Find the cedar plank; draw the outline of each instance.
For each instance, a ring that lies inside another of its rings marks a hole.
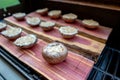
[[[16,56],[16,52],[17,53],[22,55],[18,55],[20,56],[18,57],[17,58],[31,67],[47,78],[53,80],[85,80],[90,72],[93,66],[94,62],[85,58],[82,56],[81,56],[69,51],[68,56],[65,61],[59,64],[55,65],[51,65],[49,64],[43,59],[41,54],[43,46],[45,46],[47,43],[41,40],[38,40],[37,44],[33,47],[29,49],[21,49],[12,44],[12,41],[7,40],[7,39],[2,36],[0,36],[1,43],[0,44],[2,46],[9,51],[12,55]],[[79,66],[78,68],[79,64],[81,64],[80,68]],[[83,71],[85,67],[85,69],[87,70]],[[77,68],[79,69],[76,69]]]
[[[46,16],[42,16],[34,12],[30,12],[32,13],[28,14],[28,16],[32,16],[41,17],[39,18],[45,21],[51,21],[57,23],[59,25],[69,26],[73,26],[77,28],[78,30],[79,28],[79,33],[85,36],[96,40],[104,43],[106,42],[112,30],[112,28],[105,27],[100,25],[98,29],[93,30],[89,30],[83,27],[81,23],[81,20],[79,19],[77,19],[75,23],[67,23],[62,20],[63,19],[59,19],[55,20],[50,18],[51,17]]]
[[[96,55],[94,56],[101,54],[102,51],[105,45],[106,44],[103,44],[99,42],[93,40],[85,37],[83,36],[78,35],[74,38],[68,41],[68,40],[61,38],[61,36],[59,32],[57,31],[56,30],[56,27],[53,31],[47,32],[42,31],[40,27],[36,27],[32,28],[27,24],[25,24],[27,23],[23,21],[19,21],[19,22],[12,17],[9,17],[5,19],[6,22],[7,20],[7,22],[22,28],[26,30],[31,33],[32,32],[38,35],[40,39],[41,38],[45,38],[45,40],[49,40],[53,41],[56,40],[62,42],[68,46],[72,48],[74,48],[79,51],[80,50],[82,50],[86,52],[91,54],[92,52],[92,55]],[[57,32],[55,34],[54,31],[55,31]],[[78,42],[73,42],[73,41],[77,41]],[[58,37],[60,38],[57,38]]]
[[[34,48],[29,49],[34,52],[32,53],[36,53],[33,55],[32,54],[28,52],[27,51],[25,55],[21,56],[22,57],[26,55],[30,55],[30,56],[35,59],[33,59],[31,60],[37,59],[35,60],[40,61],[40,64],[44,65],[45,64],[48,68],[57,73],[61,74],[61,77],[62,76],[66,75],[65,77],[71,79],[71,80],[76,79],[78,80],[79,78],[81,80],[86,78],[83,77],[87,77],[83,74],[89,75],[87,74],[89,73],[85,73],[90,70],[90,69],[93,65],[90,64],[93,63],[93,62],[81,56],[79,56],[71,52],[67,53],[69,54],[66,60],[62,63],[55,65],[51,65],[47,64],[47,62],[43,60],[41,53],[42,53],[41,49],[42,51],[42,46],[46,45],[46,43],[42,41],[39,40],[38,44],[41,44],[41,46],[36,45],[35,47],[34,45]],[[75,74],[73,78],[72,76],[71,78],[71,75],[73,75],[73,72]],[[76,66],[79,66],[79,64],[83,65],[79,67]],[[82,69],[80,68],[84,68],[87,70]],[[59,72],[65,72],[63,73],[65,74],[62,73],[62,74]],[[70,71],[67,70],[70,69],[71,71]],[[23,57],[22,60],[24,60]],[[55,71],[58,70],[58,72]],[[75,76],[75,75],[79,75],[77,76]],[[30,64],[32,64],[31,62]],[[72,73],[72,74],[71,73],[72,70]],[[70,74],[68,75],[66,74]],[[81,79],[80,77],[81,75]],[[33,57],[34,56],[36,57]],[[42,61],[44,62],[41,62]],[[76,69],[77,68],[79,69]]]
[[[12,42],[14,42],[7,39],[1,35],[0,36],[0,46],[1,46],[13,55],[18,58],[25,53],[20,50],[22,49],[20,49],[14,45],[13,44]],[[12,45],[12,46],[11,47],[11,45]]]

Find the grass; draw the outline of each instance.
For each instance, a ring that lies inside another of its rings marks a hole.
[[[19,0],[0,0],[0,9],[2,9],[3,7],[4,11],[7,7],[13,6],[19,4],[20,4]]]

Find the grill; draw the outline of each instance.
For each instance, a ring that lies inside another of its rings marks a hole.
[[[11,53],[9,53],[4,49],[1,47],[0,48],[0,58],[1,58],[8,62],[8,64],[9,64],[13,67],[20,73],[28,80],[39,80],[43,79],[41,80],[46,79],[42,76],[41,76],[31,68],[26,65],[18,60],[18,59],[11,55],[9,54]],[[2,73],[0,73],[0,80],[3,79],[1,80],[6,80],[4,76],[3,77]]]
[[[99,58],[98,62],[95,64],[87,80],[120,80],[120,67],[119,69],[120,65],[120,51],[107,46],[106,46],[103,51],[100,57]],[[44,77],[40,75],[32,69],[18,60],[16,60],[18,59],[12,56],[13,55],[8,54],[8,52],[1,47],[0,48],[0,56],[9,63],[16,69],[26,78],[30,80],[41,80],[45,79]],[[5,77],[2,76],[2,74],[0,74],[0,79],[5,80],[6,80]]]
[[[103,51],[100,57],[99,58],[98,62],[95,64],[88,78],[88,80],[119,80],[120,78],[120,74],[119,76],[120,72],[120,68],[119,70],[120,64],[120,51],[117,50],[110,47],[106,46]]]
[[[119,69],[120,65],[120,51],[115,48],[111,47],[112,46],[107,45],[104,49],[99,57],[99,58],[96,64],[94,64],[94,66],[87,80],[120,80],[120,67]],[[44,79],[46,80],[46,78],[42,76],[35,71],[31,68],[21,62],[16,58],[8,53],[6,50],[1,47],[0,48],[0,58],[4,59],[7,62],[26,78],[28,80],[44,80]],[[22,3],[24,6],[24,8],[19,5],[20,6],[16,6],[9,8],[8,7],[8,12],[12,13],[10,14],[11,16],[13,12],[14,13],[15,10],[22,11],[25,7],[25,12],[26,11],[28,12],[32,10],[26,10],[27,9],[30,7],[31,8],[29,9],[34,8],[28,4],[27,3],[26,7],[24,2]],[[0,11],[0,20],[5,17],[9,16],[7,12],[4,12],[1,8]],[[0,80],[5,80],[7,79],[3,76],[4,75],[0,73]],[[114,35],[115,39],[117,39],[117,38],[112,32],[113,36],[111,38],[108,42],[113,42],[111,41]],[[112,44],[112,45],[115,44],[115,40]],[[115,29],[114,32],[115,30],[115,34],[119,34],[120,33],[116,33]],[[28,2],[30,3],[29,0]],[[21,1],[23,0],[19,0]],[[118,40],[117,42],[119,42]],[[3,15],[4,14],[6,15]]]
[[[5,80],[5,79],[1,73],[0,74],[0,80]]]

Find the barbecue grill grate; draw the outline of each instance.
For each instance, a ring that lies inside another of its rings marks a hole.
[[[32,80],[46,80],[46,78],[36,72],[31,68],[26,65],[13,56],[3,48],[1,46],[0,48],[0,57],[4,59],[5,60],[10,64],[17,70],[25,77],[27,78],[25,79]],[[6,80],[2,75],[1,73],[0,76],[0,80],[3,79],[1,80]]]
[[[100,57],[99,58],[98,62],[95,64],[88,78],[88,80],[120,80],[120,67],[119,69],[120,65],[120,51],[107,46],[106,46],[103,51]],[[33,70],[29,67],[25,65],[16,59],[12,55],[8,54],[8,52],[4,50],[4,49],[0,47],[0,52],[6,56],[7,56],[8,59],[11,60],[21,68],[25,72],[24,75],[28,75],[34,79],[34,80],[38,80],[43,79],[41,80],[45,79],[44,77],[39,75]],[[3,77],[2,76],[1,74],[1,77],[2,78],[5,78]],[[19,70],[20,72],[20,69],[16,69]]]
[[[120,51],[117,50],[110,47],[106,46],[103,51],[100,57],[99,58],[98,62],[95,64],[88,78],[88,80],[120,80],[120,67],[119,69],[120,65]]]

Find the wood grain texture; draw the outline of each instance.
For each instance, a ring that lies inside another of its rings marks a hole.
[[[16,57],[21,61],[31,67],[39,73],[43,75],[45,77],[50,80],[86,80],[93,66],[94,62],[80,55],[74,53],[70,51],[69,50],[68,55],[65,61],[61,63],[55,65],[51,65],[46,62],[43,58],[41,52],[42,54],[42,50],[44,46],[48,44],[49,43],[44,42],[44,41],[39,39],[37,43],[34,47],[27,49],[21,49],[17,47],[14,44],[13,46],[13,41],[10,41],[5,38],[2,36],[0,36],[0,43],[1,41],[0,46],[1,46],[7,50],[9,52]]]
[[[25,53],[23,52],[14,45],[13,44],[12,42],[14,41],[11,41],[6,38],[4,38],[1,34],[0,37],[0,46],[1,46],[8,51],[13,55],[18,58]],[[11,45],[12,45],[12,46],[11,47]],[[19,53],[18,54],[18,52],[19,52]]]
[[[31,13],[27,15],[30,16],[32,16],[41,17],[39,18],[45,21],[50,21],[54,22],[59,26],[57,27],[62,26],[72,26],[78,29],[79,30],[79,34],[83,35],[92,39],[96,40],[100,42],[105,43],[109,36],[112,30],[112,28],[105,27],[103,26],[99,26],[99,28],[95,30],[89,30],[83,27],[81,23],[81,21],[82,20],[78,19],[73,23],[67,23],[62,20],[63,19],[58,19],[56,20],[52,19],[47,16],[42,16],[34,12]]]
[[[58,41],[63,43],[67,45],[65,46],[69,46],[69,47],[77,50],[78,51],[83,51],[89,54],[96,56],[100,55],[105,45],[105,44],[102,43],[88,38],[80,35],[78,35],[72,39],[63,39],[58,30],[57,29],[56,27],[53,31],[48,32],[44,32],[41,28],[37,26],[38,27],[31,27],[27,24],[26,23],[25,21],[17,21],[12,17],[7,17],[9,18],[5,18],[5,21],[10,24],[15,26],[20,27],[27,31],[29,33],[33,33],[35,34],[40,38],[50,42],[53,41]]]

